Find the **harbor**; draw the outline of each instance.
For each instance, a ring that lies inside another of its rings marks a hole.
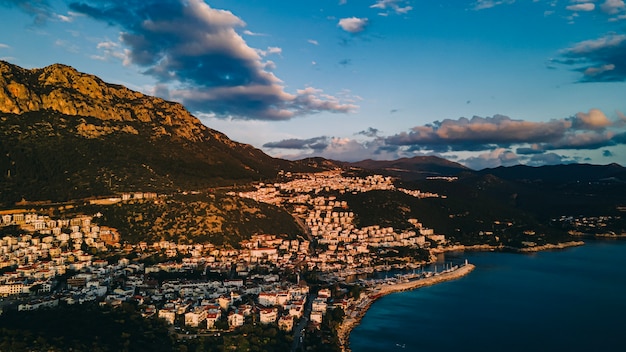
[[[467,262],[460,265],[454,265],[446,266],[445,269],[439,272],[433,271],[426,271],[419,273],[410,273],[402,275],[397,275],[391,278],[381,279],[363,280],[368,288],[361,297],[346,309],[344,321],[338,328],[337,333],[340,345],[342,351],[350,351],[349,344],[349,335],[353,328],[356,327],[371,305],[378,299],[384,296],[392,293],[415,289],[436,284],[445,281],[455,280],[468,274],[474,269],[474,265]]]

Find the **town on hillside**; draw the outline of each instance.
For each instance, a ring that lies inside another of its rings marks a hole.
[[[432,273],[414,274],[415,269],[433,260],[434,254],[455,246],[447,242],[446,236],[424,226],[417,218],[406,219],[408,227],[401,229],[376,225],[360,227],[349,203],[338,199],[337,195],[362,193],[377,190],[394,190],[419,198],[445,198],[446,195],[396,188],[392,178],[379,175],[347,178],[339,169],[320,173],[300,174],[280,173],[284,181],[270,184],[259,183],[247,192],[231,191],[230,195],[252,199],[287,209],[307,231],[296,239],[288,239],[278,234],[257,234],[240,242],[239,248],[202,243],[177,243],[169,241],[126,243],[122,232],[101,223],[102,213],[55,218],[24,209],[1,211],[0,267],[0,310],[28,311],[43,308],[92,302],[115,307],[133,301],[145,318],[162,318],[179,334],[216,334],[235,331],[244,324],[273,324],[284,330],[300,334],[304,327],[318,330],[330,310],[353,311],[377,290],[372,273],[394,269],[407,273],[387,280],[384,285],[428,278]],[[106,206],[122,202],[154,202],[168,195],[135,192],[89,201],[106,211]]]

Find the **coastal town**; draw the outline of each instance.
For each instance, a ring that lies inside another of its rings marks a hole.
[[[450,265],[437,272],[423,271],[424,265],[434,261],[437,253],[460,248],[458,244],[448,243],[446,236],[424,226],[419,219],[406,218],[407,226],[401,229],[376,225],[359,227],[350,205],[337,196],[377,190],[398,191],[416,198],[446,198],[440,194],[397,188],[392,178],[379,175],[347,177],[339,169],[315,174],[282,174],[283,182],[257,184],[249,191],[229,191],[230,196],[247,198],[281,207],[289,211],[306,230],[306,235],[292,240],[278,234],[257,234],[240,242],[238,248],[202,243],[177,243],[168,241],[128,243],[119,231],[101,222],[108,205],[127,202],[154,202],[169,195],[137,192],[88,201],[93,205],[101,206],[102,212],[57,218],[24,209],[5,210],[1,212],[0,263],[0,309],[26,311],[62,305],[93,303],[115,307],[132,301],[146,318],[161,318],[170,325],[174,334],[194,336],[235,332],[245,324],[275,325],[280,329],[294,334],[294,341],[303,340],[302,331],[319,329],[330,310],[341,309],[345,318],[336,331],[340,346],[348,349],[347,336],[372,302],[385,294],[419,287],[457,278],[470,272],[474,267],[468,263]],[[385,279],[375,279],[375,272],[396,273]],[[164,258],[158,261],[148,260],[155,257]]]

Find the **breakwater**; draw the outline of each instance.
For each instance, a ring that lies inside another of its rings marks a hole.
[[[362,295],[361,299],[357,300],[346,310],[346,314],[344,320],[337,330],[340,346],[343,351],[350,351],[349,346],[349,335],[353,328],[358,325],[360,321],[371,305],[379,298],[389,294],[403,291],[412,290],[422,287],[433,285],[442,282],[457,279],[470,273],[476,267],[472,264],[467,263],[439,273],[434,273],[430,276],[413,280],[399,281],[391,283],[387,282],[380,283],[369,289],[366,295]]]

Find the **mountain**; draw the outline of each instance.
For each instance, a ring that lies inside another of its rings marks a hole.
[[[95,76],[79,72],[72,67],[56,64],[41,69],[25,69],[0,60],[0,205],[11,205],[20,200],[34,201],[39,200],[58,201],[132,191],[153,191],[162,192],[185,189],[196,189],[275,178],[279,170],[296,171],[312,171],[318,169],[305,161],[294,162],[273,158],[252,146],[231,141],[226,135],[205,126],[180,104],[143,94],[119,85],[106,83]]]
[[[575,215],[596,216],[609,215],[622,216],[620,211],[626,203],[626,168],[617,164],[601,165],[579,164],[569,164],[565,165],[552,165],[536,167],[521,165],[482,170],[477,173],[480,177],[494,177],[506,184],[513,185],[509,188],[514,191],[516,207],[533,214],[538,218],[545,221],[550,218],[565,215]],[[490,187],[493,193],[496,189],[503,195],[502,188]]]
[[[534,218],[540,223],[544,223],[555,217],[564,215],[585,216],[622,215],[620,210],[626,203],[626,169],[616,164],[604,165],[571,164],[534,167],[520,165],[509,167],[503,167],[459,174],[458,180],[451,182],[440,180],[418,180],[404,183],[404,186],[447,195],[450,202],[454,202],[460,199],[470,201],[464,205],[470,212],[481,209],[479,213],[499,212],[520,213],[513,217],[525,214]]]
[[[433,156],[416,156],[411,158],[403,158],[395,160],[373,160],[369,159],[357,162],[348,163],[344,163],[344,166],[355,167],[378,172],[386,175],[398,177],[405,180],[421,179],[433,176],[455,176],[463,172],[472,170],[460,164],[441,158]]]
[[[401,178],[400,186],[449,196],[438,211],[436,207],[421,208],[416,205],[412,207],[425,214],[435,228],[451,231],[451,226],[469,229],[482,221],[481,217],[497,219],[527,219],[522,222],[536,226],[560,215],[583,215],[587,216],[620,215],[620,210],[626,203],[626,168],[614,163],[607,165],[576,164],[550,165],[535,167],[524,165],[492,168],[475,171],[453,162],[433,156],[398,159],[391,161],[381,161],[367,160],[343,165]],[[453,221],[446,219],[450,212],[464,213],[464,208],[475,217],[471,222],[458,224],[458,217]],[[449,182],[444,179],[432,180],[428,176],[458,176],[457,181]]]
[[[519,165],[508,167],[501,167],[481,170],[479,173],[484,174],[490,174],[504,179],[528,182],[540,182],[562,184],[578,182],[621,181],[626,182],[626,168],[614,163],[606,165],[576,164],[549,165],[537,167],[533,167],[525,165]]]

